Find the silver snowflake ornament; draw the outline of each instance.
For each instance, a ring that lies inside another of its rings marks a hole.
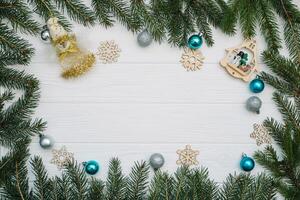
[[[256,139],[256,142],[258,146],[259,146],[265,143],[267,144],[271,144],[271,137],[268,130],[267,129],[264,125],[256,124],[256,122],[253,126],[254,130],[250,135],[250,138]]]

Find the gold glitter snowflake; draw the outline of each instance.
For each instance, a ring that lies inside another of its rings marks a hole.
[[[58,150],[54,149],[52,151],[53,157],[51,161],[51,163],[57,165],[58,169],[60,170],[64,168],[64,166],[74,159],[73,155],[75,155],[72,153],[67,151],[66,147],[64,146],[62,146],[61,149]]]
[[[197,165],[198,163],[197,158],[196,158],[199,153],[200,152],[196,150],[192,150],[191,146],[190,145],[186,145],[185,149],[181,150],[177,150],[177,154],[179,155],[179,158],[176,163],[179,165],[184,165],[188,166],[193,165]]]
[[[200,51],[198,50],[194,50],[187,48],[185,48],[183,54],[182,54],[180,62],[182,63],[183,67],[187,69],[187,71],[195,71],[201,69],[201,68],[203,64],[204,57]]]
[[[112,41],[107,41],[101,42],[99,48],[98,46],[98,50],[97,55],[102,62],[103,63],[105,64],[117,62],[120,55],[121,50],[120,49],[113,39]]]
[[[271,142],[271,137],[266,127],[262,125],[256,124],[253,125],[254,130],[250,135],[251,138],[256,139],[256,142],[258,146],[259,146],[264,143],[270,144]]]

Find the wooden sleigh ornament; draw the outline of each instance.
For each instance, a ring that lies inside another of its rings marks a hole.
[[[226,49],[226,56],[220,61],[220,65],[226,69],[233,77],[241,79],[245,81],[250,81],[252,76],[254,72],[259,72],[259,68],[257,62],[257,48],[256,41],[252,39],[253,40],[246,40],[239,46],[231,48]]]

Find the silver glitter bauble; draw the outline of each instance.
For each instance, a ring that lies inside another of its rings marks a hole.
[[[141,32],[140,32],[137,37],[137,41],[138,43],[141,47],[145,47],[149,46],[152,42],[153,38],[150,33],[146,30],[145,30]]]
[[[152,154],[149,160],[150,164],[151,167],[155,170],[157,170],[163,166],[165,161],[164,162],[164,157],[161,155],[163,154],[157,153],[153,154]]]
[[[40,135],[40,138],[39,143],[42,148],[47,149],[52,147],[54,142],[53,142],[52,138],[46,135]]]
[[[44,43],[50,43],[51,39],[50,33],[48,29],[45,29],[41,31],[41,38]]]
[[[260,113],[260,109],[262,105],[262,103],[261,99],[256,96],[252,96],[249,98],[248,99],[246,103],[246,106],[249,111],[256,112],[258,114]]]

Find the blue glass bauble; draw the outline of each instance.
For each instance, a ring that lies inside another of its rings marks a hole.
[[[92,175],[96,174],[99,170],[100,167],[99,166],[98,162],[94,160],[91,160],[87,162],[82,163],[84,164],[84,168],[86,173]]]
[[[263,91],[265,86],[264,82],[261,80],[261,79],[257,78],[251,81],[249,87],[250,85],[250,90],[255,93],[259,93]]]
[[[255,166],[255,164],[254,160],[250,157],[246,156],[248,155],[243,155],[243,156],[240,162],[240,166],[243,170],[248,172],[252,170]]]
[[[203,40],[201,36],[199,35],[195,35],[197,34],[193,35],[188,39],[188,44],[189,48],[193,49],[197,49],[201,47],[203,43]]]

